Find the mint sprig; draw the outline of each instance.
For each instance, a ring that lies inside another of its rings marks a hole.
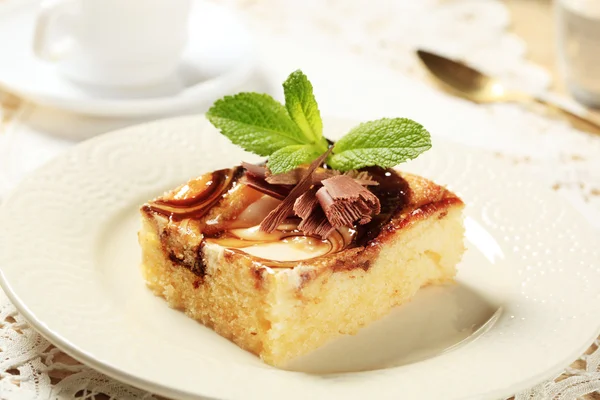
[[[248,151],[261,156],[268,156],[280,149],[289,145],[310,144],[310,142],[301,130],[290,118],[284,106],[267,94],[249,93],[240,93],[233,96],[227,96],[215,102],[208,112],[207,117],[214,126],[220,129],[222,134],[229,138],[232,142]]]
[[[314,144],[327,149],[327,144],[322,134],[322,121],[316,100],[313,93],[313,87],[306,75],[298,70],[289,75],[287,79],[283,84],[286,108],[289,114],[292,119],[304,133],[306,137],[311,139]]]
[[[333,149],[333,154],[328,161],[328,165],[335,169],[343,171],[358,169],[369,166],[392,167],[406,161],[414,158],[431,148],[430,134],[419,124],[407,118],[384,118],[379,120],[362,123],[354,128],[337,142]]]
[[[287,172],[303,164],[309,164],[324,152],[313,145],[290,145],[292,146],[287,146],[277,151],[270,155],[267,165],[269,169],[273,174],[277,174]]]
[[[270,96],[256,93],[241,93],[218,100],[207,113],[207,119],[234,143],[249,151],[262,156],[269,156],[268,167],[275,174],[287,172],[303,164],[308,164],[328,150],[328,144],[323,135],[323,126],[318,105],[314,97],[312,84],[299,69],[292,73],[283,84],[285,100],[285,106],[279,103]],[[369,166],[391,167],[416,157],[431,147],[430,134],[419,124],[407,118],[385,118],[360,124],[336,143],[327,161],[330,167],[343,171],[358,169]]]

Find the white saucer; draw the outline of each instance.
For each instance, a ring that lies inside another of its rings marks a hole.
[[[151,115],[166,115],[192,109],[198,111],[210,105],[216,98],[235,91],[249,79],[253,68],[252,46],[249,33],[239,19],[226,8],[198,0],[194,1],[190,18],[190,39],[178,73],[162,85],[135,92],[110,92],[97,88],[80,86],[60,76],[53,64],[38,59],[32,54],[31,45],[34,21],[38,0],[9,0],[0,7],[0,86],[34,103],[88,115],[129,117]]]

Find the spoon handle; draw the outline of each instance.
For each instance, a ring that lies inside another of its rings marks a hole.
[[[534,99],[538,102],[547,106],[566,115],[576,128],[582,130],[593,133],[600,134],[600,116],[592,112],[585,107],[569,99],[550,93],[543,93],[535,96]]]

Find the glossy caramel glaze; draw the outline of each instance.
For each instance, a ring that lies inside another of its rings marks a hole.
[[[394,170],[375,167],[366,168],[372,178],[378,185],[369,187],[381,201],[381,213],[367,224],[337,231],[326,240],[319,238],[295,242],[292,238],[305,236],[296,228],[300,220],[293,218],[289,219],[272,233],[259,232],[256,226],[279,202],[239,182],[241,168],[237,168],[216,171],[193,180],[142,207],[143,211],[167,217],[170,224],[180,225],[193,220],[202,237],[197,248],[197,258],[202,259],[202,243],[207,242],[218,244],[237,256],[249,257],[263,265],[275,268],[293,268],[301,262],[309,261],[313,264],[326,263],[334,269],[348,269],[350,264],[357,268],[369,269],[369,262],[366,249],[380,246],[390,234],[440,210],[455,205],[462,205],[462,201],[448,190],[425,179],[414,175],[401,173]],[[314,251],[315,257],[306,256],[292,260],[283,260],[250,254],[254,247],[282,241],[296,247],[310,246],[305,253]],[[196,271],[202,268],[198,260],[188,266],[178,258],[178,263]]]
[[[356,246],[363,246],[378,236],[382,228],[390,221],[397,211],[407,206],[411,191],[408,183],[402,176],[392,169],[385,169],[378,167],[364,168],[378,185],[369,188],[379,199],[381,206],[381,210],[379,214],[373,217],[372,221],[365,225],[361,225],[357,227]]]
[[[166,216],[173,221],[180,221],[186,219],[200,219],[218,202],[222,199],[224,194],[231,189],[241,175],[242,171],[241,167],[234,167],[236,168],[218,170],[205,174],[198,178],[194,179],[161,197],[145,205],[146,211],[151,211]]]

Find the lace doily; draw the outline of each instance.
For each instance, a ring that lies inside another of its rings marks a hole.
[[[503,3],[493,0],[391,0],[374,2],[366,0],[309,0],[302,2],[271,0],[222,0],[244,14],[252,28],[263,37],[278,37],[301,41],[306,47],[336,48],[387,67],[391,70],[425,81],[427,75],[412,52],[416,46],[424,47],[466,60],[514,85],[534,91],[542,89],[550,83],[550,77],[543,69],[524,61],[526,46],[519,38],[507,32],[510,17]],[[501,134],[465,134],[454,139],[495,150],[498,156],[526,166],[553,188],[565,196],[588,217],[591,223],[600,226],[600,138],[572,130],[567,124],[512,105],[492,105],[484,107]],[[158,397],[115,381],[79,363],[55,348],[28,326],[0,290],[0,399],[90,399],[111,398],[152,399]],[[25,123],[32,115],[32,109],[13,97],[4,95],[0,97],[0,197],[27,171],[71,145],[72,140],[49,138]],[[600,389],[600,351],[597,342],[590,350],[555,379],[543,383],[516,396],[516,400],[575,399]],[[35,155],[16,164],[11,163],[24,147]],[[482,107],[454,99],[457,107],[468,108]]]

